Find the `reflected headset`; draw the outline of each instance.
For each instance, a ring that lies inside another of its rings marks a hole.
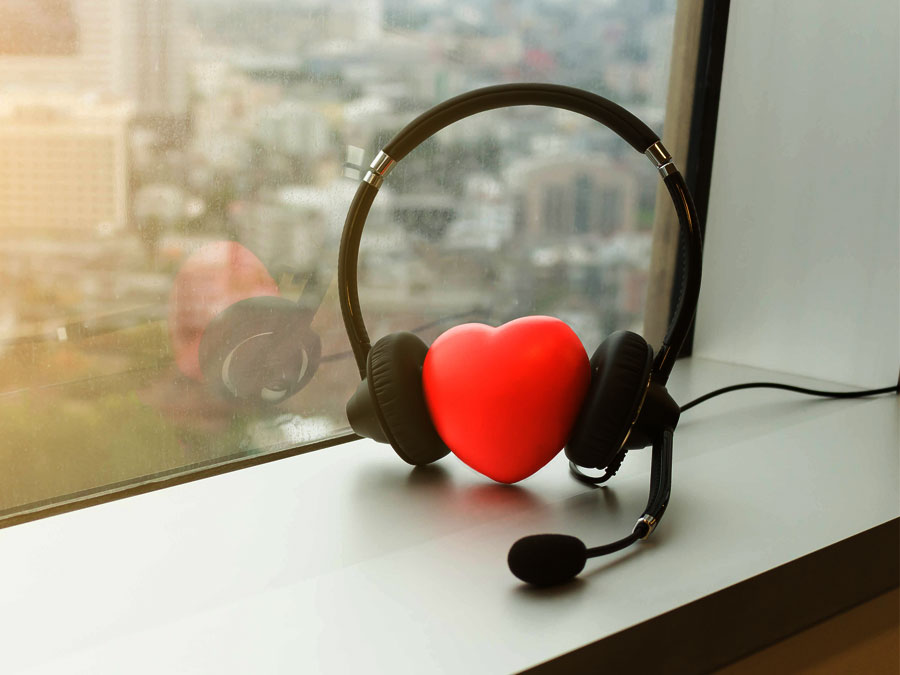
[[[299,299],[295,302],[281,296],[278,286],[260,259],[245,247],[235,241],[219,241],[204,245],[185,259],[174,279],[168,305],[149,305],[66,323],[44,333],[0,340],[0,346],[86,340],[144,323],[168,318],[169,339],[179,371],[188,378],[206,383],[213,392],[225,400],[267,405],[280,403],[299,391],[313,378],[321,359],[321,339],[311,327],[311,323],[325,296],[327,284],[319,284],[314,274],[307,277]]]
[[[171,293],[169,331],[179,370],[186,376],[203,381],[225,400],[267,405],[280,403],[299,391],[313,378],[321,358],[321,338],[310,326],[328,287],[318,283],[314,276],[309,276],[297,302],[280,296],[279,288],[263,264],[249,249],[231,240],[208,244],[190,255],[176,276]]]
[[[508,562],[513,573],[522,580],[540,587],[565,582],[580,572],[587,558],[614,552],[650,535],[660,520],[669,500],[672,465],[672,438],[680,410],[664,387],[694,317],[700,287],[702,242],[696,210],[684,180],[655,133],[635,116],[611,101],[586,91],[560,85],[520,83],[481,88],[445,101],[408,123],[376,156],[353,198],[344,226],[339,252],[338,285],[343,321],[362,380],[346,407],[350,425],[357,434],[390,444],[401,458],[416,467],[434,462],[449,453],[429,414],[421,378],[428,346],[409,331],[389,334],[371,345],[359,305],[357,273],[359,247],[367,215],[387,173],[413,149],[446,126],[477,113],[500,108],[529,105],[559,108],[582,114],[610,128],[656,166],[670,194],[686,244],[686,269],[681,293],[660,350],[657,355],[641,336],[624,330],[611,334],[597,349],[590,360],[590,384],[564,448],[574,477],[590,485],[600,485],[617,472],[627,450],[653,445],[650,494],[646,508],[629,536],[607,545],[588,549],[579,539],[565,535],[546,534],[522,538],[510,550]],[[597,478],[583,473],[582,468],[605,470]]]

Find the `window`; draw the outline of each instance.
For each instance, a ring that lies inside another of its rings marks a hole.
[[[0,522],[106,493],[334,442],[347,433],[344,405],[358,382],[335,296],[337,246],[343,221],[362,166],[408,120],[449,96],[484,85],[513,81],[549,81],[591,89],[631,109],[659,132],[663,122],[675,7],[674,0],[547,1],[511,2],[375,0],[349,5],[318,0],[57,0],[5,3],[0,10],[0,378]],[[571,113],[519,107],[478,115],[442,131],[399,164],[378,196],[363,238],[360,263],[361,303],[373,338],[395,329],[416,330],[427,341],[461,321],[501,322],[532,313],[554,314],[571,324],[590,351],[613,329],[641,329],[652,234],[645,221],[659,185],[653,167],[611,132]],[[239,297],[261,293],[302,300],[314,314],[311,327],[321,338],[322,361],[306,388],[280,404],[257,408],[226,400],[199,379],[195,343],[216,312]],[[261,262],[254,277],[230,277],[222,242],[237,242]]]

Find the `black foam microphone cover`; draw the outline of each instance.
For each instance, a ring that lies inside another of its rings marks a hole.
[[[570,535],[554,534],[539,534],[519,539],[511,548],[508,555],[508,565],[513,574],[521,580],[534,586],[545,587],[564,583],[572,579],[584,568],[587,556],[585,544],[579,539]]]

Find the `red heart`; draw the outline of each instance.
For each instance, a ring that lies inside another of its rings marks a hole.
[[[515,320],[496,328],[481,324],[466,324],[450,329],[437,338],[427,353],[423,368],[423,387],[430,415],[441,438],[461,460],[477,471],[499,482],[514,483],[531,475],[552,459],[564,446],[589,385],[590,375],[589,359],[578,337],[565,323],[552,317],[534,316]]]

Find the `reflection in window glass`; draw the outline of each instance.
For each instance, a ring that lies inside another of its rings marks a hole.
[[[405,122],[449,96],[480,86],[512,81],[548,81],[588,88],[626,106],[661,130],[675,0],[608,0],[590,3],[554,0],[373,0],[351,3],[310,0],[10,0],[0,3],[0,358],[0,516],[192,469],[326,439],[346,431],[345,404],[357,382],[334,291],[339,233],[362,167]],[[611,330],[641,327],[656,179],[651,166],[612,133],[572,113],[519,107],[480,115],[441,131],[406,158],[385,182],[366,227],[360,260],[361,302],[373,339],[395,329],[417,330],[427,342],[453,324],[474,320],[497,324],[530,313],[552,314],[568,321],[591,351]],[[258,295],[288,316],[289,340],[237,303]],[[236,333],[221,330],[223,312],[238,313]]]

